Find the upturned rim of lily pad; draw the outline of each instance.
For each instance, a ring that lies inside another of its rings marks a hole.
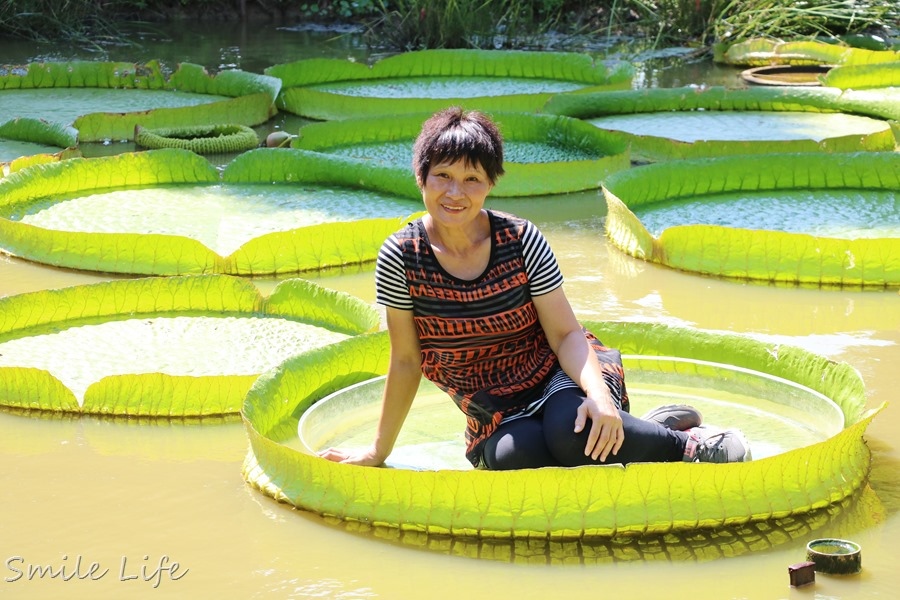
[[[739,156],[664,162],[638,167],[612,175],[604,181],[603,192],[608,209],[605,225],[606,235],[616,247],[630,256],[683,271],[732,279],[814,286],[826,289],[855,288],[900,288],[900,238],[869,238],[841,239],[798,233],[695,224],[669,227],[657,237],[650,233],[630,208],[665,201],[738,191],[840,189],[900,190],[900,156],[896,152],[823,154],[796,153]]]
[[[513,471],[461,470],[418,471],[337,464],[304,451],[295,443],[298,421],[307,409],[328,394],[387,372],[390,342],[385,331],[359,336],[291,358],[259,378],[247,394],[241,414],[251,444],[243,468],[244,479],[253,487],[274,499],[330,518],[415,533],[482,539],[585,540],[717,528],[806,513],[839,502],[861,487],[869,470],[870,452],[861,436],[878,409],[865,412],[865,388],[856,369],[796,347],[761,342],[744,336],[640,322],[586,322],[585,326],[610,346],[627,354],[675,356],[735,365],[800,383],[829,397],[845,414],[845,430],[824,441],[756,461],[724,464],[644,463],[621,466],[529,469]],[[274,398],[289,398],[290,402],[273,402]]]
[[[380,322],[377,312],[362,300],[302,279],[288,279],[281,282],[267,296],[246,279],[224,275],[195,275],[191,276],[124,279],[21,294],[0,298],[0,341],[8,341],[80,325],[146,318],[183,316],[190,317],[243,317],[284,319],[312,325],[352,336],[375,330]],[[106,376],[88,386],[81,404],[70,389],[48,370],[22,365],[0,367],[0,407],[7,410],[56,415],[97,415],[115,417],[140,417],[181,419],[237,415],[246,392],[259,374],[230,374],[196,376],[143,373]]]

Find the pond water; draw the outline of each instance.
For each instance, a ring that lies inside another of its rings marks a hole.
[[[0,530],[3,534],[0,593],[4,598],[382,598],[394,600],[433,598],[594,598],[611,593],[628,598],[851,599],[893,597],[900,583],[895,540],[900,536],[900,446],[900,414],[892,404],[875,419],[865,436],[873,453],[870,486],[849,502],[812,517],[694,536],[614,541],[602,545],[486,542],[475,544],[407,535],[399,539],[348,527],[281,505],[245,485],[240,473],[248,442],[241,422],[112,421],[89,418],[44,418],[0,412]],[[545,232],[559,258],[569,296],[579,317],[596,320],[650,321],[746,334],[755,338],[802,346],[858,368],[867,384],[870,408],[894,399],[900,382],[900,295],[895,291],[826,290],[745,284],[681,273],[625,257],[606,242],[602,228],[604,204],[597,191],[559,197],[490,201],[490,205],[533,219]],[[259,71],[267,65],[310,56],[364,56],[368,53],[354,37],[260,27],[216,26],[204,31],[148,32],[141,49],[112,48],[116,60],[180,60]],[[788,566],[805,560],[805,545],[813,538],[849,538],[862,546],[862,573],[847,578],[818,575],[812,588],[790,589]],[[92,282],[113,276],[56,269],[0,255],[0,296]],[[656,63],[639,68],[635,86],[668,86],[737,80],[737,70],[696,63]],[[372,271],[356,267],[312,276],[315,282],[374,301]],[[10,62],[71,57],[67,48],[2,43],[0,53]],[[69,576],[27,578],[28,569],[37,565]],[[257,285],[267,294],[277,282],[259,278]]]

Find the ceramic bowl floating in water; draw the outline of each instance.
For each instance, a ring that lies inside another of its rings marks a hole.
[[[125,63],[78,61],[58,63],[31,63],[24,69],[0,68],[0,113],[7,119],[26,117],[51,121],[76,128],[79,142],[133,140],[135,125],[150,127],[168,127],[210,125],[233,123],[250,126],[264,123],[275,113],[274,100],[280,90],[280,82],[274,78],[236,70],[223,71],[212,78],[200,65],[182,63],[167,77],[157,62],[142,65]]]
[[[810,512],[848,498],[865,480],[871,457],[861,435],[877,410],[864,415],[865,393],[859,374],[849,367],[797,348],[763,343],[740,336],[714,334],[650,323],[584,323],[607,345],[641,357],[632,363],[635,394],[644,407],[677,399],[699,403],[710,421],[746,426],[762,457],[750,462],[726,464],[653,463],[591,467],[493,471],[444,467],[460,448],[458,422],[446,409],[449,401],[423,396],[422,413],[414,415],[395,465],[417,467],[385,469],[338,464],[317,457],[299,441],[298,431],[314,449],[333,443],[371,443],[371,435],[354,442],[352,428],[373,425],[379,383],[361,384],[345,397],[334,395],[316,416],[321,398],[386,373],[390,343],[386,332],[361,336],[293,357],[260,378],[249,391],[241,411],[251,444],[243,471],[248,483],[274,498],[323,515],[402,530],[488,539],[499,538],[585,539],[714,528]],[[429,427],[442,432],[436,440],[429,432]],[[336,430],[343,439],[329,439]]]
[[[900,287],[900,207],[896,204],[900,187],[900,155],[893,153],[816,154],[798,153],[744,156],[659,163],[612,174],[603,185],[608,207],[606,230],[611,241],[628,255],[686,271],[732,278],[814,285],[884,288]]]
[[[265,299],[248,281],[223,275],[123,280],[15,295],[0,299],[0,407],[61,413],[164,417],[190,417],[235,415],[246,392],[257,376],[292,355],[326,345],[375,328],[379,320],[374,310],[362,301],[299,279],[282,281]]]
[[[556,194],[597,188],[607,174],[630,167],[628,148],[624,142],[579,120],[560,116],[496,112],[492,115],[504,137],[504,166],[506,174],[499,179],[490,195],[517,197]],[[292,144],[294,148],[310,150],[327,166],[324,156],[337,156],[393,170],[404,188],[397,193],[418,194],[411,167],[413,144],[424,122],[432,113],[415,113],[406,115],[358,118],[312,124],[302,127]]]
[[[750,443],[753,457],[757,460],[827,440],[843,429],[844,416],[837,405],[819,392],[779,377],[728,365],[675,357],[651,356],[623,356],[633,415],[638,415],[663,404],[689,404],[700,410],[707,425],[741,428]],[[388,466],[418,469],[447,469],[472,468],[464,456],[465,446],[463,436],[465,418],[448,396],[429,382],[424,380],[393,452],[386,462]],[[299,441],[313,454],[328,447],[367,448],[375,438],[385,380],[381,377],[346,388],[319,401],[303,414],[298,427]]]
[[[56,266],[108,272],[163,275],[218,273],[249,275],[288,273],[374,261],[383,239],[401,227],[404,218],[422,208],[414,189],[410,198],[359,188],[360,182],[374,172],[367,166],[335,162],[327,169],[306,159],[299,151],[262,149],[246,152],[230,163],[222,175],[205,159],[187,150],[165,149],[93,159],[80,159],[32,167],[0,181],[0,248],[10,254]]]
[[[630,143],[633,160],[653,162],[677,159],[785,152],[824,152],[893,151],[895,141],[888,120],[900,118],[900,97],[891,90],[842,91],[834,88],[782,88],[762,87],[743,89],[695,86],[553,96],[542,111],[582,119]]]
[[[628,88],[633,71],[632,66],[622,63],[611,70],[588,54],[484,50],[427,50],[408,52],[382,59],[371,65],[336,59],[309,59],[268,67],[264,73],[281,79],[284,87],[278,98],[278,107],[298,115],[323,120],[379,115],[430,112],[455,104],[487,111],[537,112],[551,95],[594,90]]]

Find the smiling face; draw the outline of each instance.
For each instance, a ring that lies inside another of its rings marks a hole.
[[[486,197],[493,187],[487,174],[480,164],[472,164],[462,159],[451,162],[441,162],[431,167],[424,182],[420,182],[425,206],[436,227],[459,227],[474,223],[481,213]]]

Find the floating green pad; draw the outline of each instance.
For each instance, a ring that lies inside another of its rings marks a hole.
[[[585,539],[714,528],[805,513],[845,499],[864,483],[871,456],[861,436],[876,411],[860,417],[866,397],[860,375],[847,365],[836,363],[798,348],[767,344],[743,337],[642,323],[587,323],[604,342],[628,354],[674,355],[697,360],[713,360],[795,381],[831,398],[841,407],[848,427],[825,441],[752,462],[727,464],[650,463],[604,467],[554,468],[511,471],[460,470],[418,471],[362,467],[333,463],[288,446],[296,436],[299,417],[317,401],[332,392],[385,373],[390,345],[386,332],[361,336],[295,357],[260,377],[248,393],[242,411],[251,446],[244,465],[244,476],[252,486],[281,501],[328,516],[409,531],[481,538]],[[292,398],[289,403],[271,401],[275,398]]]
[[[699,224],[748,229],[778,231],[844,239],[881,238],[900,238],[900,196],[893,190],[857,190],[845,188],[829,189],[792,189],[755,192],[743,191],[719,194],[707,194],[691,199],[679,199],[646,205],[632,211],[655,237],[661,235],[665,229],[675,226]]]
[[[227,153],[233,153],[245,151],[259,146],[259,138],[254,130],[244,125],[223,124],[221,125],[197,126],[180,128],[152,129],[136,126],[135,131],[135,141],[138,146],[151,149],[168,148],[180,148],[200,154]]]
[[[383,59],[370,66],[336,59],[310,59],[269,67],[264,73],[280,78],[284,87],[278,99],[278,107],[301,116],[324,120],[390,114],[432,112],[453,104],[485,110],[535,112],[552,94],[627,87],[633,72],[630,66],[621,66],[612,72],[587,54],[540,52],[473,50],[427,50],[404,53]]]
[[[895,143],[888,124],[883,120],[900,118],[900,96],[891,89],[853,90],[844,91],[834,88],[784,88],[758,87],[742,89],[684,87],[553,96],[543,108],[544,112],[586,120],[617,135],[621,141],[631,145],[633,158],[648,161],[781,152],[814,152],[893,151]],[[790,139],[785,132],[801,127],[805,139]],[[814,118],[820,132],[813,136],[808,132]],[[700,135],[713,136],[705,139],[698,139]],[[769,136],[767,140],[751,136],[757,136]]]
[[[125,63],[77,61],[64,63],[32,63],[23,71],[3,72],[0,76],[0,108],[10,105],[0,112],[10,117],[49,118],[76,129],[81,142],[133,139],[135,125],[160,128],[233,123],[252,126],[265,122],[277,111],[273,103],[280,90],[280,81],[272,77],[239,71],[223,71],[211,77],[200,64],[183,63],[167,78],[156,61],[141,65]],[[19,114],[29,110],[38,114]]]
[[[782,42],[770,39],[756,38],[731,45],[716,57],[718,61],[736,65],[759,66],[778,64],[803,65],[807,64],[860,65],[869,65],[896,61],[900,60],[900,52],[889,50],[872,50],[816,41],[796,41]]]
[[[627,144],[615,136],[576,119],[558,116],[496,112],[492,114],[504,138],[504,166],[507,174],[500,178],[491,193],[498,197],[517,197],[563,193],[597,188],[605,175],[631,166]],[[391,172],[402,187],[396,188],[397,193],[416,193],[411,164],[413,143],[429,113],[361,118],[311,124],[301,128],[298,137],[292,144],[295,148],[314,151],[324,166],[336,155],[381,169],[380,173]]]
[[[46,411],[138,416],[195,417],[236,413],[246,391],[259,374],[289,356],[377,328],[378,315],[363,301],[298,279],[285,280],[264,298],[250,282],[219,275],[124,280],[16,295],[0,299],[0,407]]]
[[[824,441],[844,429],[844,415],[832,400],[802,385],[763,373],[711,362],[669,357],[623,355],[632,414],[640,415],[658,406],[688,402],[702,413],[705,425],[721,427],[739,427],[749,441],[754,460],[761,459]],[[413,404],[386,464],[394,468],[431,469],[472,469],[465,457],[465,417],[440,389],[423,378]],[[376,437],[386,379],[380,377],[344,389],[315,403],[300,418],[297,435],[304,448],[313,454],[330,447],[366,449]]]
[[[644,210],[659,202],[688,201],[725,193],[755,194],[785,190],[803,191],[855,189],[895,195],[900,188],[900,155],[893,153],[811,154],[797,153],[668,162],[640,167],[613,175],[603,185],[608,207],[606,230],[610,240],[626,254],[682,270],[732,278],[831,286],[891,288],[900,286],[900,237],[884,237],[844,239],[778,231],[725,227],[713,225],[684,225],[667,229],[656,239],[630,209]]]
[[[0,247],[13,254],[39,262],[65,267],[112,272],[170,275],[196,273],[263,274],[286,273],[374,261],[383,240],[401,226],[404,218],[419,208],[418,203],[399,197],[351,189],[342,192],[326,186],[359,187],[351,169],[329,174],[294,151],[256,150],[242,154],[226,168],[225,180],[236,184],[234,188],[222,183],[218,171],[203,158],[186,150],[165,149],[94,159],[82,159],[28,168],[0,181]],[[289,186],[271,186],[276,181],[293,184]],[[218,217],[210,221],[210,211]]]

